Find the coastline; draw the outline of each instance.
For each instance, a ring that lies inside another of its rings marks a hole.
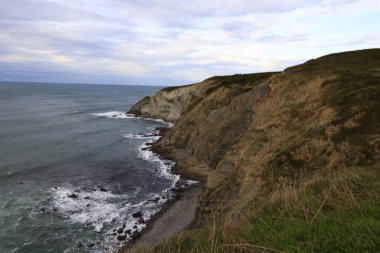
[[[152,216],[146,224],[145,228],[138,232],[137,237],[125,243],[116,251],[119,253],[123,253],[134,252],[141,248],[154,248],[170,237],[170,236],[183,230],[190,226],[195,216],[195,212],[198,204],[198,197],[201,191],[202,185],[202,181],[200,177],[195,177],[182,173],[176,169],[178,166],[176,160],[174,164],[170,169],[170,174],[180,176],[180,180],[177,181],[175,185],[171,190],[174,194],[171,199],[167,201],[159,211]],[[158,142],[172,125],[172,123],[168,123],[161,119],[155,119],[166,123],[168,126],[164,127],[160,127],[153,130],[153,134],[148,135],[160,137],[151,142],[149,141],[143,144],[144,148],[149,151],[158,156],[161,160],[173,162],[167,155],[165,151],[156,148],[154,144]],[[148,118],[137,116],[129,113],[128,116],[133,116],[137,118],[141,118],[151,120],[152,118]]]
[[[117,253],[130,253],[142,248],[150,248],[152,249],[157,246],[170,237],[170,236],[183,230],[190,226],[194,217],[197,204],[197,200],[201,189],[200,185],[191,185],[172,200],[150,219],[148,224],[141,233],[141,237],[126,244],[119,249]]]

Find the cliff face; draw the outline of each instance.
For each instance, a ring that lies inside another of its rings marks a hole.
[[[155,96],[150,97],[148,96],[144,98],[131,108],[128,113],[131,113],[139,116],[153,118],[159,118],[168,121],[172,122],[176,121],[183,112],[187,110],[190,104],[194,101],[202,97],[202,90],[200,86],[195,84],[196,85],[192,85],[180,87],[169,87],[162,90],[156,93]]]
[[[285,195],[284,189],[301,188],[306,185],[317,176],[321,177],[329,172],[352,169],[369,169],[380,162],[380,49],[373,49],[329,55],[287,69],[280,73],[264,73],[210,78],[201,83],[181,88],[165,89],[151,97],[145,98],[132,108],[131,112],[144,116],[155,117],[175,121],[175,125],[153,147],[178,162],[178,170],[184,174],[204,176],[207,185],[200,196],[196,219],[199,223],[212,212],[222,217],[237,217],[241,211],[259,209],[263,203]]]

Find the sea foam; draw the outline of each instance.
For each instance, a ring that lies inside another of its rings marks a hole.
[[[139,119],[153,121],[155,121],[163,124],[168,127],[172,127],[173,125],[173,123],[167,122],[161,119],[159,119],[144,117],[137,116],[133,114],[129,114],[121,111],[108,111],[110,112],[93,113],[94,116],[101,117],[111,118],[118,119],[134,119],[132,118]]]
[[[175,195],[174,189],[181,176],[170,173],[176,162],[164,159],[150,149],[150,145],[159,139],[159,130],[153,129],[149,132],[144,134],[138,133],[130,133],[123,136],[124,138],[133,139],[140,139],[144,141],[137,146],[138,150],[138,158],[156,164],[156,172],[158,176],[168,179],[171,183],[168,187],[160,192],[147,196],[147,198],[136,203],[132,201],[139,191],[122,194],[118,194],[114,193],[110,190],[106,190],[99,188],[88,188],[69,186],[51,188],[53,205],[58,212],[67,217],[70,222],[79,224],[92,229],[96,232],[100,232],[105,235],[101,244],[102,249],[113,250],[120,244],[115,235],[115,228],[123,227],[125,231],[139,232],[146,227],[146,222],[150,220],[163,206],[168,201]],[[119,111],[112,111],[108,112],[93,113],[94,116],[115,119],[138,119],[155,121],[163,124],[167,127],[173,126],[173,124],[157,119],[137,117],[134,115]],[[141,212],[144,223],[139,223],[131,216],[135,212]],[[131,239],[131,234],[125,234],[127,241]],[[197,183],[195,181],[187,181],[187,184]]]

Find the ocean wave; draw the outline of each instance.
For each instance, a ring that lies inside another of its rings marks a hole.
[[[103,227],[104,223],[109,223],[114,219],[119,218],[119,212],[115,212],[119,207],[118,203],[113,200],[119,198],[121,199],[127,197],[122,195],[117,196],[111,193],[98,190],[96,191],[79,191],[79,189],[74,189],[59,187],[53,190],[53,194],[54,206],[60,211],[69,217],[72,222],[80,223],[89,226],[93,226],[95,231],[100,231]],[[123,208],[128,208],[127,206]]]
[[[142,200],[137,203],[133,203],[128,200],[133,197],[133,193],[127,194],[115,194],[102,188],[83,188],[67,186],[65,187],[57,187],[51,188],[53,207],[57,212],[68,218],[69,222],[80,224],[86,227],[91,227],[95,232],[104,234],[102,245],[102,249],[112,250],[118,247],[120,242],[116,239],[118,235],[122,235],[126,237],[126,241],[131,240],[132,233],[139,232],[146,227],[146,222],[150,220],[162,207],[170,198],[169,192],[164,192],[149,195],[146,199]],[[144,222],[140,222],[131,215],[136,212],[139,212]],[[122,227],[122,233],[114,232]]]
[[[91,225],[95,231],[105,230],[107,235],[115,235],[114,226],[124,228],[123,233],[129,241],[134,230],[138,232],[145,228],[145,223],[139,223],[132,217],[132,213],[137,212],[141,212],[144,221],[149,221],[154,214],[161,210],[164,204],[173,198],[176,194],[177,185],[180,179],[179,175],[172,174],[172,169],[175,165],[175,162],[164,159],[150,149],[151,144],[156,141],[161,137],[158,129],[152,129],[152,131],[145,133],[130,133],[123,136],[124,138],[133,139],[140,139],[144,142],[138,146],[138,158],[145,160],[156,165],[155,173],[159,176],[167,179],[171,182],[166,189],[151,195],[137,203],[129,203],[128,200],[134,193],[116,195],[110,192],[86,191],[78,194],[77,198],[69,197],[75,189],[60,188],[55,191],[55,198],[56,206],[69,217],[72,222],[80,223],[86,225]],[[132,118],[159,122],[169,127],[174,125],[160,119],[144,118],[118,111],[113,111],[109,112],[94,113],[95,116],[115,119],[127,119]],[[115,236],[108,239],[111,244],[119,243]],[[184,181],[189,185],[198,182],[194,181]],[[133,231],[126,235],[126,231]],[[112,223],[112,228],[108,225]]]
[[[110,112],[93,113],[92,115],[99,117],[103,117],[117,119],[139,119],[153,121],[161,123],[167,126],[168,127],[172,127],[173,125],[173,123],[167,122],[161,119],[148,118],[144,117],[137,116],[133,114],[129,114],[125,112],[119,111],[108,111]]]
[[[123,136],[123,137],[131,139],[154,139],[156,140],[160,137],[152,134],[139,134],[129,133],[131,134],[127,134]]]
[[[121,119],[134,118],[134,117],[129,115],[124,112],[120,111],[108,111],[110,112],[94,113],[93,114],[94,116],[110,118]]]
[[[176,184],[180,178],[180,176],[171,173],[172,168],[175,166],[175,162],[168,160],[163,159],[157,154],[150,150],[150,144],[156,141],[158,139],[152,139],[146,142],[145,142],[139,146],[139,152],[138,156],[139,158],[150,162],[154,162],[157,163],[158,167],[157,173],[161,176],[168,179],[172,181],[172,185],[167,189],[173,188]]]

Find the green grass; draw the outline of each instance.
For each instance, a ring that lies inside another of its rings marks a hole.
[[[170,86],[162,89],[161,91],[170,92],[181,88],[188,87],[196,84],[187,84],[189,85],[175,86]]]
[[[342,173],[336,173],[329,176],[316,178],[314,182],[304,189],[299,191],[295,197],[291,199],[280,198],[276,201],[266,206],[260,213],[247,215],[246,222],[239,226],[231,222],[219,227],[214,226],[214,221],[210,221],[210,225],[203,229],[186,231],[176,235],[154,250],[154,252],[172,253],[177,252],[189,253],[266,252],[380,252],[380,168],[371,170]],[[153,252],[148,250],[141,252]]]
[[[205,80],[212,81],[213,81],[218,84],[210,88],[206,91],[206,94],[210,94],[223,87],[228,88],[232,88],[238,92],[239,94],[248,91],[252,89],[252,84],[256,83],[270,77],[271,76],[280,72],[262,72],[264,73],[242,74],[238,74],[226,76],[215,76]]]
[[[308,72],[325,70],[328,71],[332,71],[351,69],[355,69],[360,71],[367,70],[374,67],[380,68],[380,49],[377,48],[373,49],[367,49],[340,53],[336,53],[320,57],[320,58],[310,60],[302,64],[290,67],[284,70],[287,72],[301,72],[299,71]]]

